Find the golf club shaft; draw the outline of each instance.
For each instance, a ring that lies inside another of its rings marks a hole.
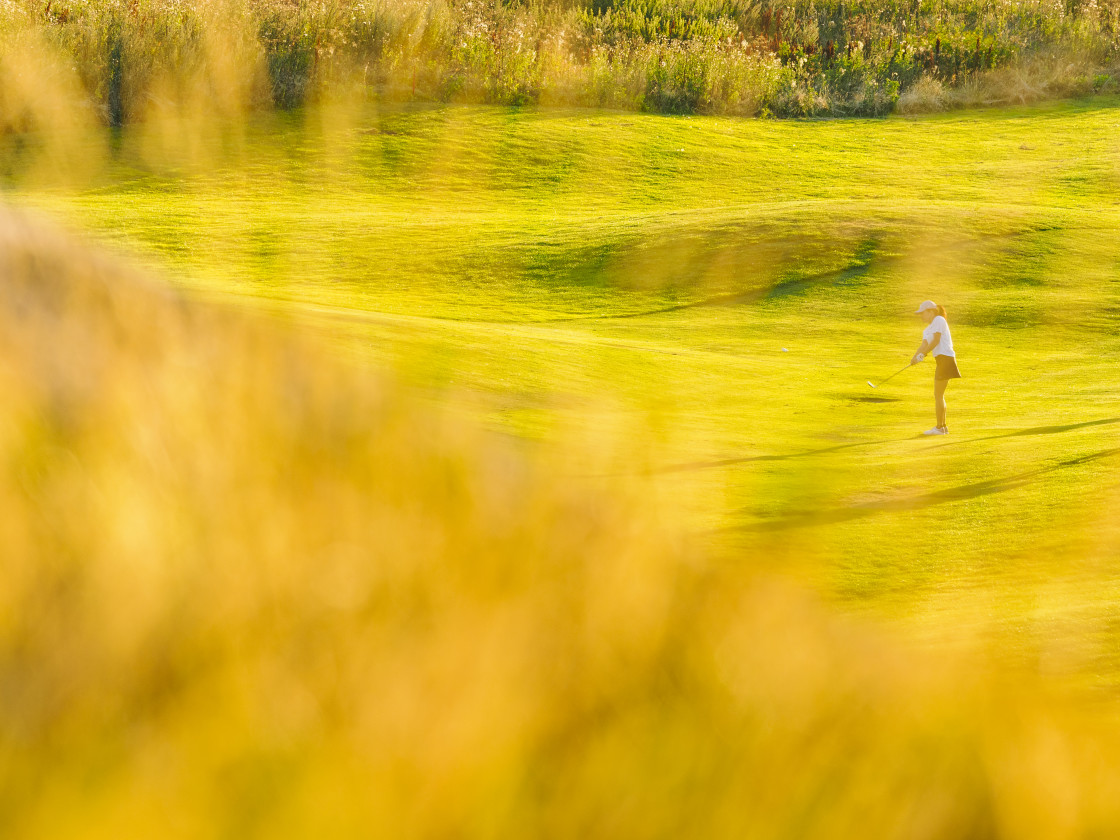
[[[912,366],[912,362],[900,370],[890,376],[881,383],[882,384],[888,381],[896,376],[900,374]]]
[[[880,382],[879,385],[884,384],[910,367],[914,364],[912,362],[905,367]],[[874,388],[880,387],[876,385],[869,380],[868,379],[867,384]]]

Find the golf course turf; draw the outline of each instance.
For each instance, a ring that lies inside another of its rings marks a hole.
[[[1026,108],[876,120],[789,122],[464,106],[405,108],[338,104],[260,118],[242,126],[140,126],[88,140],[88,167],[80,180],[59,185],[34,167],[34,148],[4,145],[7,201],[39,210],[159,271],[170,283],[220,305],[270,313],[312,333],[353,364],[391,370],[410,388],[536,450],[578,440],[590,454],[556,464],[592,487],[605,476],[627,476],[680,511],[687,532],[721,562],[751,564],[796,577],[845,609],[885,617],[934,645],[987,636],[1003,661],[1047,668],[1081,686],[1120,688],[1120,626],[1112,619],[1120,578],[1112,566],[1120,536],[1120,100],[1099,99]],[[903,365],[922,340],[916,304],[927,297],[946,307],[963,376],[947,389],[949,437],[922,439],[933,420],[931,359],[870,390]]]

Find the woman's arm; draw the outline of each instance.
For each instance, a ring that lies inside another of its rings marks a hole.
[[[912,364],[918,363],[939,344],[941,335],[940,332],[934,334],[932,342],[923,341],[914,357],[912,357]]]

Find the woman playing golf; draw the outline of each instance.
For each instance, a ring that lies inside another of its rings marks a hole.
[[[945,391],[949,381],[956,378],[962,378],[956,363],[955,353],[944,307],[928,300],[921,303],[916,314],[920,314],[927,325],[923,333],[923,342],[910,362],[917,365],[927,354],[933,354],[936,364],[934,390],[937,425],[923,433],[927,435],[947,435]]]

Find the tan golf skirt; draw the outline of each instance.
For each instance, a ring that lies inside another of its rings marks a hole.
[[[936,364],[935,380],[940,381],[961,378],[955,357],[943,355],[935,356]]]

